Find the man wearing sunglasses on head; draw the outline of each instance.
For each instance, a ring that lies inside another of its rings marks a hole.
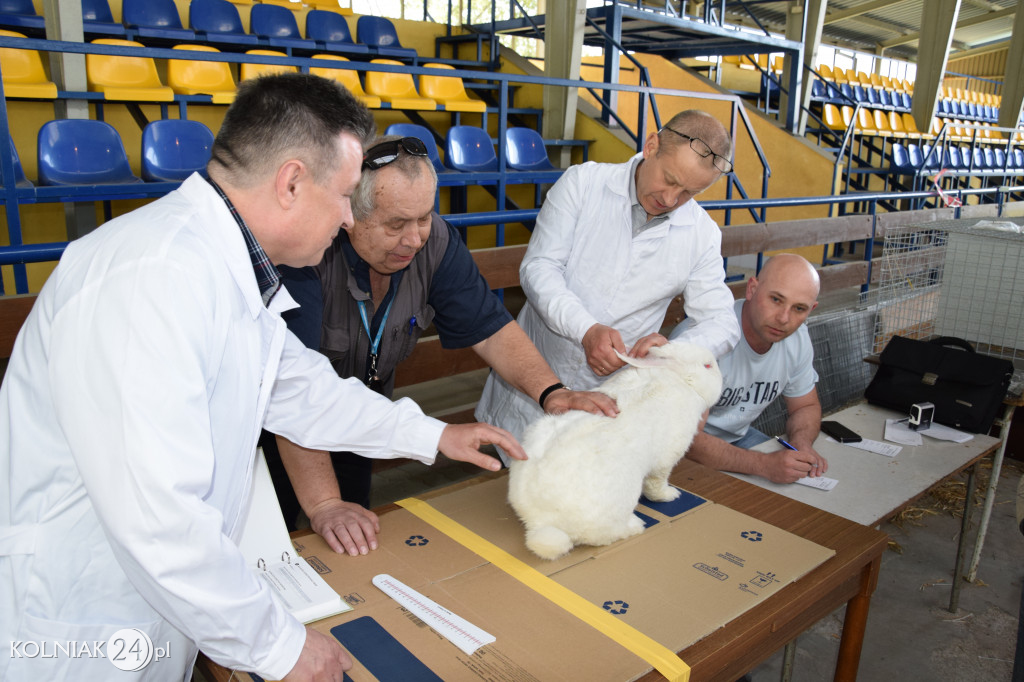
[[[720,228],[692,199],[732,170],[730,135],[716,119],[704,112],[692,110],[678,113],[660,131],[647,137],[641,154],[622,164],[587,163],[568,169],[549,192],[540,211],[519,274],[528,301],[517,320],[562,381],[579,389],[593,389],[624,364],[617,352],[643,358],[651,347],[670,342],[659,333],[671,299],[682,294],[686,315],[695,322],[679,340],[707,347],[719,358],[736,345],[740,332],[733,310],[733,296],[724,283]],[[475,414],[478,419],[501,426],[518,437],[541,413],[492,371]]]
[[[371,144],[364,154],[362,177],[352,200],[353,225],[346,224],[318,267],[284,272],[285,281],[301,307],[285,319],[302,341],[326,355],[340,376],[358,378],[387,397],[393,392],[395,367],[411,354],[422,332],[433,324],[446,348],[472,347],[492,368],[541,410],[554,413],[577,409],[614,416],[617,412],[614,400],[603,394],[567,390],[483,279],[457,231],[433,211],[437,178],[423,142],[414,137],[383,137]],[[336,551],[357,555],[376,548],[379,525],[370,507],[371,460],[349,453],[314,453],[278,437],[277,444],[298,503],[310,518],[312,528]],[[276,485],[286,517],[293,520],[297,507],[286,480]]]

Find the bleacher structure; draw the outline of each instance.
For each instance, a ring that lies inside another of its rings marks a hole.
[[[234,4],[225,0],[189,0],[187,13],[172,17],[175,1],[124,0],[122,22],[115,22],[106,0],[83,1],[85,43],[44,40],[30,2],[20,14],[0,20],[0,66],[5,94],[2,121],[15,128],[8,109],[26,102],[85,102],[97,123],[118,120],[106,152],[93,160],[117,159],[117,180],[97,180],[35,169],[45,160],[41,137],[34,157],[22,148],[30,173],[25,173],[11,134],[0,135],[0,153],[8,244],[0,247],[0,265],[12,268],[15,294],[29,293],[28,265],[57,259],[66,242],[25,238],[19,214],[22,207],[48,202],[102,203],[106,219],[123,200],[154,198],[176,187],[182,173],[201,166],[218,113],[232,101],[238,82],[269,70],[305,70],[343,82],[372,109],[387,132],[423,138],[440,178],[436,205],[467,237],[487,231],[496,249],[475,251],[496,289],[516,286],[521,244],[506,246],[506,225],[531,227],[544,192],[564,169],[547,153],[553,148],[577,149],[576,160],[587,160],[589,139],[543,139],[539,87],[549,85],[588,92],[597,108],[590,116],[627,155],[661,124],[661,109],[675,101],[717,109],[750,160],[718,184],[722,197],[701,200],[724,226],[723,250],[734,285],[762,262],[762,253],[787,248],[818,248],[825,291],[848,290],[858,296],[874,282],[872,255],[892,216],[911,208],[939,218],[998,213],[1022,197],[1024,134],[992,125],[1000,99],[957,86],[944,89],[934,125],[922,133],[910,115],[914,83],[824,68],[803,76],[811,91],[808,132],[834,160],[832,190],[814,198],[771,200],[772,165],[761,143],[752,112],[759,104],[783,131],[792,130],[801,114],[797,98],[789,97],[786,111],[777,112],[779,94],[794,90],[802,59],[802,42],[732,30],[707,2],[701,18],[613,1],[586,11],[584,44],[602,46],[605,82],[550,80],[524,67],[525,76],[501,65],[515,56],[498,46],[497,35],[545,37],[545,17],[520,17],[435,31],[433,56],[410,47],[390,20],[333,11],[331,3],[307,3],[299,13],[279,3]],[[762,90],[749,99],[721,89],[673,90],[652,82],[650,54],[675,63],[705,54],[719,54],[718,70],[729,64],[761,72]],[[84,54],[89,78],[80,90],[65,90],[46,77],[45,56]],[[152,151],[168,133],[196,141],[189,154],[168,160]],[[435,352],[426,348],[410,362],[407,377],[433,378],[438,372]],[[807,211],[807,219],[768,220],[767,210]],[[860,366],[819,370],[823,377],[862,374]],[[620,66],[637,74],[634,82],[608,82]],[[844,400],[842,390],[859,384],[837,380],[829,404]],[[843,256],[837,244],[863,245],[860,257]],[[196,124],[174,131],[157,124],[179,120]],[[854,323],[822,318],[811,327]],[[681,305],[674,305],[665,324],[681,317]],[[127,152],[129,172],[115,150]],[[476,360],[454,365],[472,370]]]

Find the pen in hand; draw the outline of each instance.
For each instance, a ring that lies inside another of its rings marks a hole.
[[[776,437],[777,441],[786,448],[790,450],[797,451],[798,449],[780,437]]]

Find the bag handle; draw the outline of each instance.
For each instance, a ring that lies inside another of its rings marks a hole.
[[[959,337],[943,336],[929,341],[929,343],[941,346],[951,346],[958,347],[968,352],[972,353],[976,352],[972,345],[967,341]]]

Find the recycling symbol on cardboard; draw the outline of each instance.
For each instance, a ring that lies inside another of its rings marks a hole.
[[[408,538],[404,543],[410,546],[423,546],[429,543],[429,539],[425,538],[424,536],[418,535],[413,535]]]
[[[618,600],[613,601],[607,601],[603,603],[603,608],[613,614],[617,614],[617,615],[626,613],[629,607],[628,603]]]
[[[740,536],[752,542],[757,542],[761,541],[763,537],[761,533],[757,531],[743,531]]]

